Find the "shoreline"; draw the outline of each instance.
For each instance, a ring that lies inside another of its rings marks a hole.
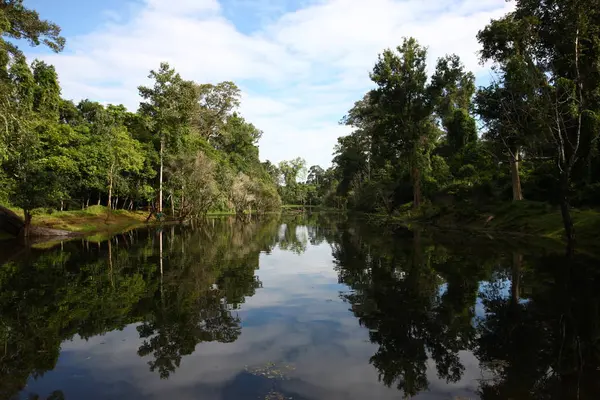
[[[565,244],[561,215],[558,209],[548,204],[528,201],[514,203],[500,203],[477,207],[469,204],[457,204],[450,206],[427,206],[415,211],[408,205],[402,206],[394,215],[346,211],[350,214],[363,217],[372,223],[391,226],[398,225],[405,227],[420,226],[456,232],[468,232],[474,234],[511,236],[516,239],[533,238],[542,238]],[[146,223],[147,211],[133,211],[115,210],[108,214],[105,206],[92,206],[85,210],[67,211],[57,211],[50,214],[34,213],[33,226],[72,232],[74,237],[102,236],[130,229],[134,227],[177,222],[167,219],[159,222],[153,219]],[[572,209],[573,217],[576,233],[576,244],[586,247],[599,247],[594,235],[600,231],[600,212],[595,210],[582,210]],[[236,214],[220,211],[208,213],[206,217],[232,216]],[[10,240],[15,237],[0,230],[0,241]],[[289,213],[294,207],[285,206],[281,208],[281,213]],[[316,212],[330,212],[327,210],[314,207]],[[11,209],[18,213],[19,209]],[[344,212],[342,209],[334,212]],[[47,237],[52,240],[57,238]]]
[[[415,211],[405,206],[397,213],[392,215],[363,213],[371,222],[400,225],[407,227],[415,225],[449,231],[464,232],[487,235],[506,235],[516,238],[540,238],[550,240],[562,244],[566,244],[562,219],[559,209],[548,204],[523,200],[519,202],[492,204],[478,207],[470,204],[456,204],[452,206],[431,206]],[[586,247],[600,247],[595,237],[600,230],[600,211],[589,209],[584,210],[571,209],[575,230],[577,246]]]

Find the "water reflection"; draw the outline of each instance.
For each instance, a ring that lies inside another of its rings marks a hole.
[[[597,258],[582,252],[569,257],[547,248],[495,240],[370,226],[339,215],[314,214],[242,222],[231,219],[212,219],[190,227],[171,226],[126,232],[108,239],[67,242],[48,249],[18,249],[3,243],[4,263],[0,269],[0,398],[165,398],[249,399],[396,398],[400,395],[432,398],[522,399],[597,398],[600,391],[600,314],[600,275]]]
[[[369,329],[369,338],[379,348],[369,361],[378,370],[380,380],[387,386],[394,385],[407,396],[414,396],[429,389],[427,365],[435,363],[438,378],[450,383],[461,381],[465,370],[460,351],[471,350],[481,364],[476,395],[482,399],[589,399],[600,396],[600,265],[597,258],[582,253],[568,256],[535,248],[476,247],[465,248],[446,239],[444,244],[432,237],[424,239],[419,231],[404,231],[395,236],[377,235],[345,229],[334,249],[340,280],[352,288],[351,292],[343,295],[362,325]]]

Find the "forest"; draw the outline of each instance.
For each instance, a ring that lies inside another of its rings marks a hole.
[[[53,67],[37,59],[30,63],[15,44],[26,40],[31,46],[44,45],[59,53],[66,45],[58,27],[24,6],[22,0],[0,1],[0,133],[0,202],[23,210],[27,227],[35,209],[68,210],[103,204],[110,209],[145,210],[153,214],[183,220],[220,210],[240,214],[279,211],[283,204],[317,206],[391,215],[409,209],[422,213],[453,208],[465,210],[526,200],[559,208],[566,239],[575,239],[572,207],[592,209],[600,204],[600,46],[600,0],[517,0],[513,11],[481,28],[477,36],[481,64],[489,65],[491,73],[478,81],[455,53],[439,58],[434,66],[428,66],[428,49],[414,38],[405,38],[398,47],[381,52],[369,76],[374,86],[339,121],[353,131],[337,140],[331,167],[310,166],[302,158],[276,163],[260,160],[258,143],[263,132],[239,114],[240,90],[233,81],[214,84],[188,81],[166,63],[149,72],[152,85],[138,87],[141,102],[135,113],[120,105],[105,105],[89,99],[76,103],[62,98],[59,78]]]
[[[373,213],[393,214],[408,207],[417,210],[442,209],[449,206],[466,210],[486,205],[529,200],[560,208],[566,237],[571,240],[575,237],[571,207],[592,208],[600,204],[600,53],[600,2],[596,0],[582,2],[571,0],[518,0],[514,11],[482,28],[478,34],[480,62],[491,66],[491,77],[485,85],[477,87],[474,74],[466,69],[459,56],[451,54],[438,59],[434,68],[428,69],[427,47],[412,38],[406,38],[396,49],[387,49],[380,54],[370,75],[374,87],[355,103],[341,122],[354,130],[350,135],[339,138],[333,160],[333,167],[325,171],[318,167],[312,167],[308,182],[319,201],[331,206]]]
[[[14,42],[25,40],[35,46],[44,44],[56,52],[63,50],[65,42],[57,25],[40,19],[36,11],[25,8],[22,1],[0,1],[0,121],[2,125],[0,136],[0,203],[23,209],[26,228],[30,223],[35,209],[64,210],[85,208],[91,205],[102,205],[112,209],[148,209],[158,215],[165,213],[168,205],[170,217],[182,220],[203,215],[210,210],[226,210],[239,213],[249,210],[264,212],[279,209],[281,203],[274,180],[260,161],[257,144],[263,132],[238,114],[241,91],[233,82],[202,84],[185,79],[165,62],[148,74],[152,84],[138,88],[141,100],[138,110],[131,112],[122,105],[105,104],[87,99],[76,103],[62,98],[59,78],[53,66],[37,60],[30,63]]]

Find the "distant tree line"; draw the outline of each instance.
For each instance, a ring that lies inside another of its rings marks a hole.
[[[230,210],[239,214],[248,210],[263,212],[280,208],[280,200],[275,183],[260,161],[257,143],[263,133],[236,111],[240,103],[240,90],[234,83],[200,84],[185,79],[166,63],[161,63],[159,68],[150,72],[151,85],[138,87],[142,101],[137,112],[130,112],[122,105],[106,105],[90,100],[83,100],[77,104],[62,98],[58,76],[53,66],[38,60],[29,63],[15,42],[26,39],[33,46],[44,44],[56,52],[63,50],[65,42],[57,25],[40,19],[36,11],[25,8],[22,1],[0,1],[0,166],[0,203],[23,208],[27,233],[33,210],[40,208],[65,209],[84,208],[94,204],[107,206],[111,209],[132,209],[148,208],[156,213],[169,213],[173,218],[184,219],[204,214],[210,210]]]

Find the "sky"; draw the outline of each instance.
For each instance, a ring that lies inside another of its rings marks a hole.
[[[123,104],[134,112],[139,104],[137,86],[149,83],[148,73],[165,60],[185,78],[201,83],[235,82],[242,90],[241,114],[264,132],[259,145],[261,159],[276,162],[302,156],[309,165],[329,166],[338,137],[350,133],[351,128],[338,124],[342,117],[372,86],[369,74],[382,50],[400,45],[403,37],[413,36],[429,49],[428,64],[431,73],[437,58],[450,53],[457,53],[468,68],[476,74],[479,85],[489,80],[489,69],[478,62],[476,34],[493,18],[499,18],[514,7],[504,0],[85,0],[26,0],[25,4],[61,26],[67,41],[66,49],[58,55],[40,47],[26,50],[29,57],[42,59],[54,65],[58,71],[65,98],[77,101],[86,98],[104,103]]]

